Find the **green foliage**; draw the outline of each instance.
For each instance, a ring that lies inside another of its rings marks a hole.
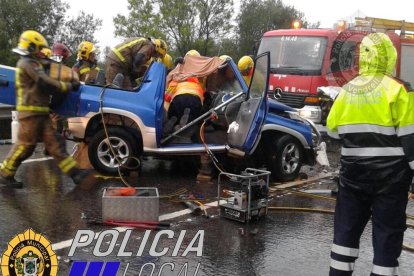
[[[77,49],[80,43],[85,40],[90,42],[97,43],[94,34],[102,25],[102,20],[94,18],[93,14],[87,14],[82,10],[77,16],[66,20],[65,22],[59,30],[57,37],[58,37],[58,41],[63,43],[71,50],[73,54],[70,58],[66,63],[69,65],[73,65],[76,61],[76,55]]]
[[[304,18],[304,14],[292,6],[285,5],[281,0],[273,1],[275,0],[244,0],[242,3],[240,13],[236,19],[238,28],[237,29],[237,35],[239,43],[239,50],[242,55],[256,54],[257,45],[260,40],[262,35],[267,31],[277,29],[290,28],[291,22],[296,19],[302,20],[304,28],[308,24]]]
[[[197,49],[202,55],[208,55],[214,52],[212,50],[217,42],[223,39],[232,27],[229,23],[231,18],[231,13],[233,6],[232,0],[128,0],[130,12],[128,16],[118,15],[114,18],[114,23],[116,30],[115,35],[123,37],[132,37],[143,36],[156,37],[165,39],[168,43],[172,52],[176,53],[177,56],[183,56],[189,49]]]
[[[87,37],[93,40],[93,34],[101,25],[101,21],[88,14],[82,12],[78,17],[67,20],[65,17],[66,12],[70,5],[63,0],[0,0],[0,64],[14,66],[18,58],[17,54],[12,54],[11,49],[16,47],[20,35],[23,31],[31,29],[40,32],[47,40],[52,47],[53,42],[59,40],[69,44],[72,51],[71,45],[77,43]]]

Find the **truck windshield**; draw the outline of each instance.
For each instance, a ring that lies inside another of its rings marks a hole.
[[[262,38],[258,53],[259,54],[268,51],[271,53],[271,72],[274,73],[300,75],[321,75],[323,61],[327,44],[327,38],[323,37],[305,36],[274,36],[272,37],[266,37]]]

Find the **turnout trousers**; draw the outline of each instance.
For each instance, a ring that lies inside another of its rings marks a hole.
[[[362,189],[346,186],[340,184],[338,193],[335,213],[334,232],[334,239],[331,252],[330,276],[342,275],[352,275],[355,261],[358,257],[359,253],[359,246],[360,238],[369,219],[372,218],[372,240],[374,252],[373,266],[370,275],[398,275],[398,259],[401,253],[403,240],[403,235],[406,228],[406,208],[408,199],[407,195],[410,182],[405,180],[382,192],[375,191],[375,186],[368,189]]]
[[[26,117],[19,120],[18,141],[12,148],[6,158],[0,166],[0,174],[6,178],[13,178],[18,168],[22,162],[31,156],[38,141],[43,141],[46,149],[51,156],[57,161],[59,167],[63,173],[71,175],[77,171],[76,166],[77,164],[73,158],[69,156],[66,150],[64,140],[53,128],[49,114]]]

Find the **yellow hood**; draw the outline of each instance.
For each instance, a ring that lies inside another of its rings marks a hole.
[[[364,37],[360,45],[359,67],[359,71],[360,75],[387,74],[392,75],[394,71],[397,57],[397,52],[393,44],[387,34],[381,33],[372,33]]]

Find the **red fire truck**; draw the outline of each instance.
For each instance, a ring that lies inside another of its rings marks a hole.
[[[414,37],[406,32],[414,32],[414,23],[384,19],[367,17],[365,18],[357,18],[352,26],[342,30],[326,29],[283,29],[266,32],[263,36],[258,50],[258,54],[268,51],[271,53],[271,69],[268,96],[297,109],[300,115],[318,123],[324,124],[331,105],[319,92],[324,89],[331,87],[340,87],[355,77],[358,73],[358,46],[364,36],[368,33],[374,31],[387,32],[394,44],[398,52],[398,59],[395,71],[395,76],[414,85]],[[343,28],[346,24],[338,24]],[[400,31],[399,35],[394,31]]]

